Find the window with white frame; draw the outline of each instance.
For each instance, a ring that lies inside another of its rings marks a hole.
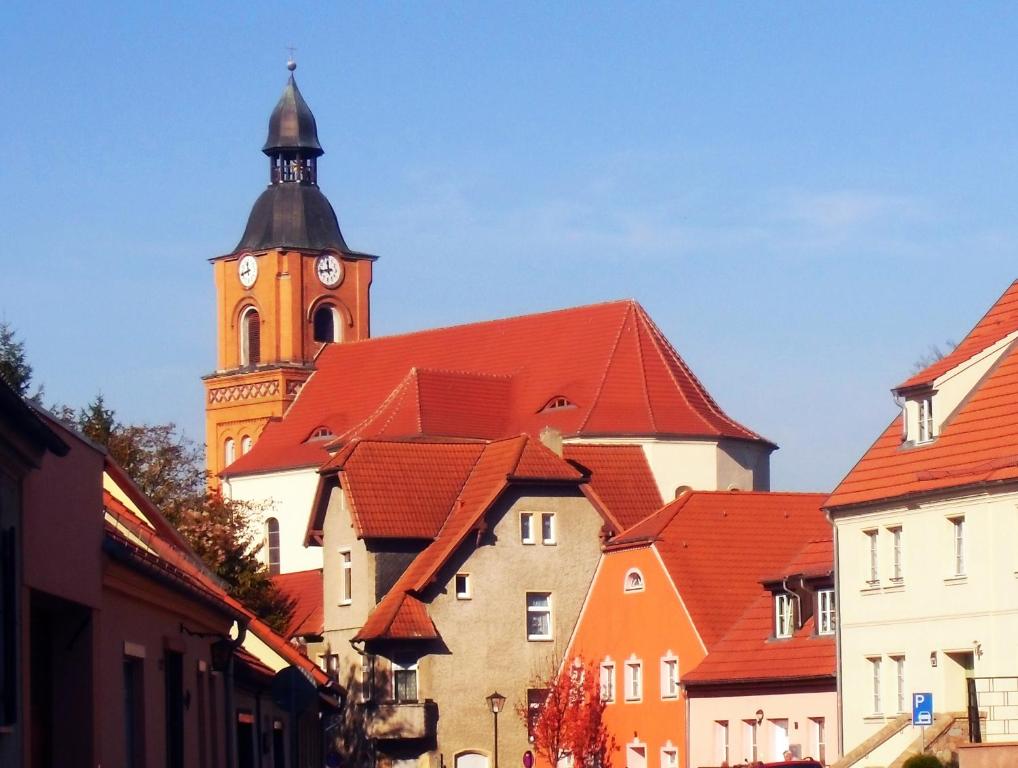
[[[879,539],[877,530],[870,530],[864,532],[867,538],[867,542],[869,555],[868,582],[871,586],[879,583]]]
[[[418,699],[418,663],[416,658],[403,656],[394,658],[392,662],[392,693],[394,702],[407,703],[416,703]]]
[[[253,442],[252,438],[248,435],[244,435],[241,439],[241,451],[242,455],[246,454],[250,451],[253,446]]]
[[[554,513],[541,513],[541,532],[542,544],[547,545],[554,545],[556,542],[555,519]]]
[[[637,741],[634,737],[634,741],[626,744],[626,757],[625,768],[648,768],[647,761],[647,744]]]
[[[758,722],[754,719],[752,720],[744,720],[742,726],[742,743],[745,754],[744,762],[757,762],[759,750],[758,747]]]
[[[821,717],[810,718],[810,737],[811,753],[822,765],[826,765],[826,727],[825,718]]]
[[[348,549],[344,549],[339,552],[341,565],[340,604],[345,605],[352,603],[352,552]]]
[[[534,525],[534,514],[530,512],[520,512],[520,536],[522,544],[535,544]]]
[[[678,750],[669,739],[662,748],[660,754],[661,768],[678,768]]]
[[[818,634],[824,635],[835,634],[837,623],[835,599],[835,593],[834,589],[822,589],[817,591],[818,610],[817,629]]]
[[[933,424],[933,409],[932,396],[928,396],[917,400],[918,416],[917,442],[926,442],[933,439],[934,435]]]
[[[900,582],[903,580],[902,541],[902,529],[899,525],[888,529],[891,536],[892,550],[892,561],[891,580],[895,582]]]
[[[728,764],[730,760],[729,721],[714,721],[714,763],[718,765],[724,764]]]
[[[552,640],[552,609],[550,592],[528,592],[526,596],[527,624],[527,640]]]
[[[470,579],[470,574],[466,573],[457,573],[454,578],[455,595],[458,600],[468,600],[472,598]]]
[[[640,570],[632,567],[626,574],[624,582],[624,592],[642,592],[644,589],[644,579]]]
[[[328,676],[334,680],[338,680],[339,668],[339,658],[338,654],[333,653],[319,654],[319,666]]]
[[[232,464],[236,457],[235,442],[233,438],[227,438],[224,442],[224,467]]]
[[[876,715],[882,714],[883,708],[881,694],[881,657],[870,657],[868,661],[870,668],[872,707],[872,713]]]
[[[673,699],[678,697],[679,691],[679,669],[677,657],[669,650],[661,660],[660,675],[661,698],[666,699]]]
[[[266,520],[266,542],[267,562],[269,573],[275,575],[280,573],[280,531],[278,519],[274,517],[271,517]]]
[[[775,595],[775,637],[780,638],[787,638],[792,636],[794,629],[794,608],[793,597],[790,593],[780,592]]]
[[[952,526],[954,576],[964,576],[966,573],[965,542],[965,519],[962,515],[958,517],[948,518]]]
[[[625,662],[625,700],[629,702],[642,700],[642,692],[643,688],[642,675],[642,662],[633,655]]]
[[[602,702],[610,703],[615,702],[615,663],[610,657],[606,657],[604,661],[600,663],[600,689]]]
[[[905,659],[904,655],[890,656],[895,671],[896,693],[896,712],[901,713],[906,712],[906,706],[907,692],[905,686]]]
[[[360,697],[362,702],[367,702],[373,699],[374,691],[375,669],[375,656],[370,654],[366,654],[361,657],[360,682]]]

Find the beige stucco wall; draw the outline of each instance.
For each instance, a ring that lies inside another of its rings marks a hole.
[[[555,495],[550,488],[541,496],[506,497],[499,503],[489,519],[494,525],[495,545],[476,548],[469,541],[440,574],[432,590],[431,614],[449,650],[449,655],[432,654],[422,661],[420,671],[421,695],[439,702],[438,745],[449,766],[458,752],[491,750],[492,719],[484,698],[496,689],[508,698],[500,720],[499,748],[502,765],[516,765],[529,746],[525,727],[514,710],[526,701],[526,691],[534,677],[547,674],[554,660],[566,648],[599,558],[599,532],[603,521],[585,498],[574,493]],[[552,592],[553,641],[528,641],[526,629],[526,592]],[[556,545],[525,545],[520,542],[519,514],[523,512],[555,512]],[[472,599],[459,601],[454,594],[453,579],[457,572],[470,572]]]
[[[566,442],[572,444],[637,445],[641,446],[662,498],[666,502],[674,499],[678,488],[685,486],[698,490],[769,490],[770,479],[769,464],[770,449],[763,445],[735,440],[690,440],[643,438],[600,438],[594,439],[570,438]]]
[[[777,749],[774,720],[788,720],[788,743],[800,745],[800,756],[819,757],[815,724],[815,719],[822,718],[825,730],[825,759],[829,764],[838,757],[837,744],[837,696],[834,690],[824,692],[756,694],[752,695],[689,698],[690,766],[718,766],[723,758],[718,752],[717,722],[723,721],[728,723],[729,764],[735,765],[747,760],[752,761],[752,746],[743,723],[756,721],[758,709],[764,713],[764,718],[757,731],[758,760],[775,761],[782,759],[781,750]]]
[[[280,569],[282,573],[322,568],[322,550],[316,547],[304,548],[304,540],[309,516],[319,477],[315,467],[224,479],[222,486],[224,496],[266,506],[255,514],[253,534],[259,542],[265,539],[265,521],[270,517],[276,517],[280,525]],[[264,547],[258,556],[266,563],[267,553]]]
[[[1014,639],[1018,634],[1018,531],[1018,489],[1012,488],[888,507],[834,518],[837,536],[841,663],[844,683],[843,726],[846,752],[873,733],[897,712],[897,680],[892,657],[905,657],[905,709],[909,709],[911,692],[932,691],[936,712],[965,709],[964,672],[949,654],[974,654],[974,676],[1018,676],[1018,662],[1014,655]],[[965,515],[966,574],[960,578],[954,575],[953,527],[949,518]],[[888,528],[902,527],[903,581],[891,582],[892,543]],[[869,585],[869,530],[878,530],[880,582]],[[867,659],[881,657],[882,713],[873,712],[872,667]],[[905,744],[906,735],[873,757],[878,761]],[[988,725],[988,739],[1006,738]]]

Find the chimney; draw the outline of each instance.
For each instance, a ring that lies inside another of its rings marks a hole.
[[[545,446],[559,457],[563,457],[563,441],[561,432],[556,428],[549,426],[545,426],[541,431],[539,436],[540,440]]]

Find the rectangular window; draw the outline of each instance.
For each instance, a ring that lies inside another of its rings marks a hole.
[[[794,627],[793,620],[793,600],[792,595],[785,593],[777,593],[775,596],[775,637],[782,638],[787,638],[792,636]]]
[[[715,721],[714,726],[715,739],[714,758],[714,763],[718,765],[724,764],[728,764],[730,760],[729,751],[729,721]]]
[[[535,544],[533,513],[529,512],[522,512],[520,515],[520,533],[521,543],[526,544]]]
[[[408,657],[398,657],[392,661],[393,681],[393,700],[400,703],[416,703],[418,699],[418,663],[416,659]]]
[[[818,634],[826,635],[833,634],[836,630],[837,622],[835,606],[835,593],[833,589],[823,589],[817,591],[818,605],[818,617],[817,628]]]
[[[678,659],[672,656],[668,656],[661,659],[661,697],[665,699],[678,698],[679,688]]]
[[[932,397],[928,397],[918,400],[918,442],[926,442],[933,438],[933,430]]]
[[[966,572],[965,549],[965,517],[950,518],[953,529],[953,544],[954,576],[964,576]]]
[[[143,768],[145,761],[144,695],[144,659],[125,655],[123,664],[124,680],[124,708],[125,768]]]
[[[552,620],[551,593],[545,592],[528,592],[526,596],[527,606],[527,640],[552,640]]]
[[[903,581],[902,551],[902,531],[901,527],[894,527],[889,529],[892,539],[892,581],[899,582]]]
[[[640,701],[642,698],[642,661],[635,659],[631,659],[625,663],[625,701]]]
[[[340,605],[349,605],[352,601],[352,552],[349,550],[340,550],[341,566],[341,588]]]
[[[826,765],[826,735],[825,720],[822,716],[815,718],[810,718],[810,725],[811,753],[822,765]]]
[[[615,665],[613,661],[607,660],[600,665],[600,679],[601,699],[607,703],[611,703],[615,701]]]
[[[744,761],[751,762],[758,762],[758,725],[756,720],[745,720],[743,723],[743,750],[747,753]]]
[[[545,545],[552,545],[556,543],[555,532],[555,517],[553,513],[541,513],[541,521],[542,543]]]
[[[879,583],[879,549],[878,530],[865,531],[868,540],[869,556],[869,573],[868,584],[874,585]]]
[[[678,768],[678,753],[676,748],[666,746],[661,749],[661,768]]]
[[[375,660],[375,656],[370,654],[366,654],[361,657],[360,682],[360,698],[362,702],[369,702],[374,698]]]
[[[877,715],[882,714],[881,683],[881,658],[877,657],[873,657],[868,659],[871,669],[871,682],[872,704],[873,704],[872,713]]]
[[[460,573],[455,575],[455,595],[458,600],[466,600],[471,599],[470,579],[469,574],[464,573]]]
[[[540,716],[541,709],[547,697],[548,693],[548,689],[527,689],[527,722],[528,740],[533,743],[535,739],[535,728]]]
[[[901,713],[906,712],[907,694],[905,686],[905,656],[892,656],[891,660],[894,666],[896,679],[896,712]]]
[[[338,680],[339,666],[339,658],[338,654],[327,653],[319,655],[319,666],[328,676],[334,680]]]

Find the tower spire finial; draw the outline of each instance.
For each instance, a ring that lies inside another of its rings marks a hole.
[[[292,44],[286,48],[289,52],[289,55],[287,63],[287,68],[291,73],[296,69],[297,65],[295,59],[295,51],[297,50]]]

